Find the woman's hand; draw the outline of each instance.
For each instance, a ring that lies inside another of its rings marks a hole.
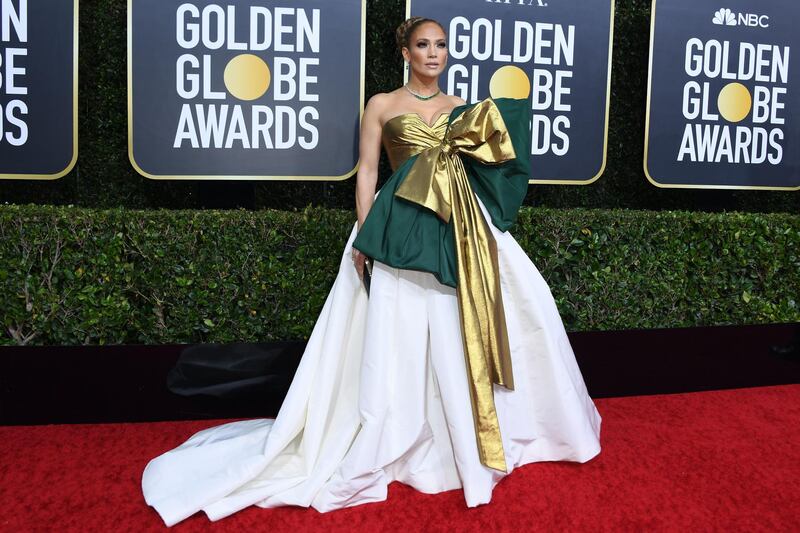
[[[365,266],[366,256],[361,252],[355,248],[352,248],[352,258],[359,278],[363,281],[363,275]]]

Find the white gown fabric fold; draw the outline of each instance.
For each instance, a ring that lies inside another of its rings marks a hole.
[[[343,252],[339,272],[315,326],[295,376],[277,418],[235,422],[201,431],[177,448],[152,460],[144,471],[142,484],[145,500],[170,526],[202,510],[214,521],[254,504],[266,508],[288,505],[312,507],[321,512],[387,499],[387,484],[397,480],[427,494],[462,488],[467,507],[489,502],[494,485],[507,474],[482,466],[478,456],[455,290],[438,282],[431,273],[395,269],[376,262],[369,299],[350,260],[355,227]],[[511,351],[515,391],[494,386],[495,401],[508,470],[534,461],[587,461],[600,453],[600,416],[588,394],[556,306],[544,279],[511,235],[489,224],[498,245],[501,286]]]

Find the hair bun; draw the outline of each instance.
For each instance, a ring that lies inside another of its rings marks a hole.
[[[403,47],[407,47],[410,34],[410,29],[418,23],[422,21],[423,17],[415,16],[417,17],[411,17],[403,21],[396,29],[396,40],[398,51],[401,51]]]
[[[421,24],[429,22],[437,25],[446,33],[444,28],[441,23],[433,19],[416,16],[405,20],[396,28],[396,39],[398,52],[402,53],[402,47],[408,47],[409,40],[414,30]]]

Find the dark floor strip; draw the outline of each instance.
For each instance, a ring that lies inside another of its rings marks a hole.
[[[140,346],[0,347],[0,425],[30,424],[125,422],[190,419],[275,416],[302,355],[305,342],[250,344]],[[800,324],[766,325],[571,333],[570,338],[590,394],[593,398],[670,393],[800,383],[800,357],[776,353],[770,348],[796,340]]]

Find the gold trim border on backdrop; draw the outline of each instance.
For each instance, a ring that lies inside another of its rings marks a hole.
[[[342,181],[348,179],[356,173],[359,167],[360,161],[348,172],[339,176],[273,176],[239,175],[159,175],[146,172],[136,163],[133,152],[132,87],[132,12],[134,0],[127,0],[127,77],[128,93],[127,102],[128,124],[128,154],[130,163],[137,172],[148,179],[157,180],[220,180],[243,181]],[[359,127],[363,116],[364,106],[365,76],[365,50],[366,0],[361,0],[360,71],[360,94]]]
[[[648,167],[648,157],[650,117],[651,92],[654,39],[656,6],[657,0],[652,0],[651,9],[648,73],[645,124],[644,141],[643,170],[646,178],[653,185],[660,188],[671,189],[712,189],[745,190],[768,190],[793,191],[800,190],[800,186],[794,187],[758,186],[728,185],[675,184],[666,184],[656,181],[650,174]]]
[[[6,174],[0,173],[0,179],[26,179],[33,180],[50,181],[58,179],[69,173],[75,166],[77,161],[79,148],[78,147],[78,67],[79,58],[78,56],[79,41],[79,0],[74,0],[73,8],[74,12],[73,21],[74,26],[73,31],[73,118],[73,154],[71,160],[66,167],[62,171],[52,174]]]
[[[611,0],[610,11],[610,19],[608,49],[608,56],[605,116],[604,137],[601,166],[597,174],[587,180],[530,179],[528,184],[545,185],[572,185],[579,186],[592,184],[600,178],[605,170],[607,162],[608,133],[609,127],[612,61],[615,11],[615,4],[616,0]],[[412,0],[406,0],[406,19],[411,17],[411,6]],[[404,75],[404,83],[408,82],[408,71],[403,67]]]

